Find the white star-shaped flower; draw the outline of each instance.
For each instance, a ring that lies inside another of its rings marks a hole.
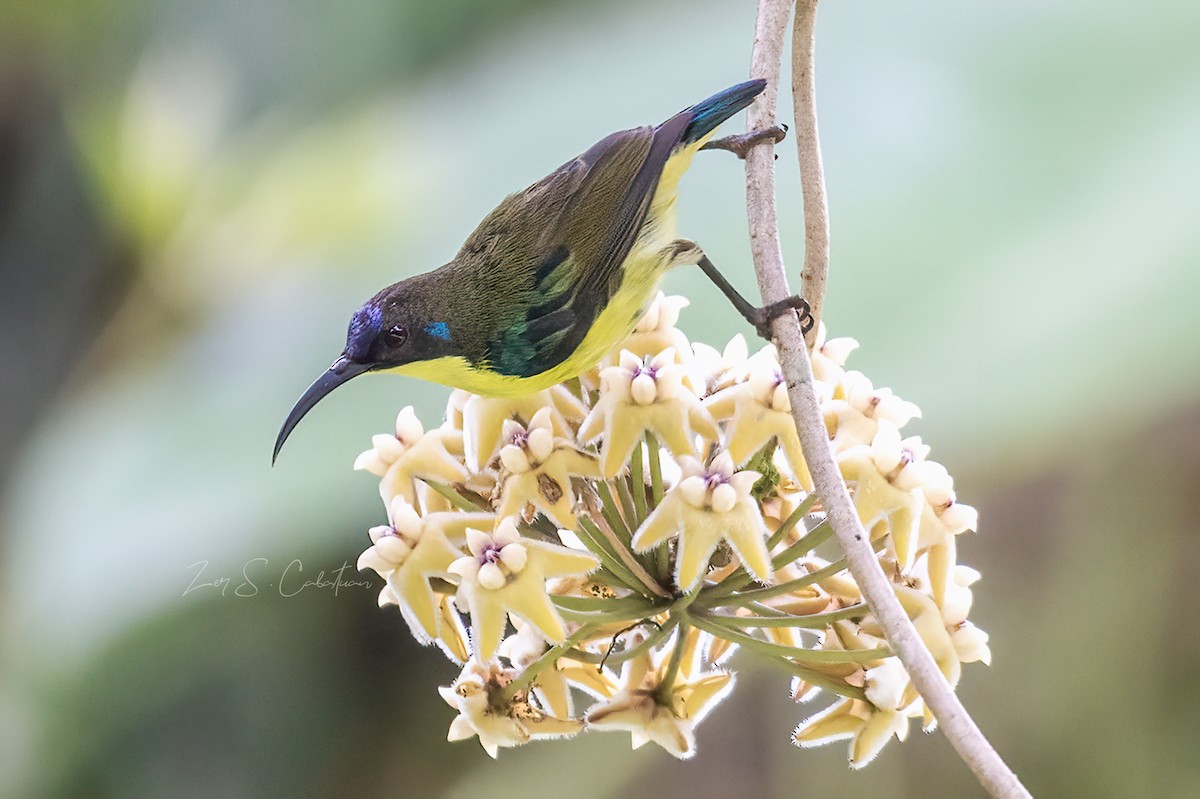
[[[703,388],[701,396],[707,396],[744,379],[748,368],[748,348],[745,338],[740,334],[736,334],[721,351],[702,343],[692,342],[693,356],[692,371],[697,385]]]
[[[617,692],[610,698],[594,706],[585,717],[590,728],[630,731],[634,749],[652,741],[678,758],[690,758],[695,752],[694,728],[733,687],[734,675],[721,671],[700,672],[696,667],[695,657],[685,657],[669,691],[664,696],[666,671],[670,664],[668,655],[665,651],[656,657],[649,652],[629,660],[624,664]],[[687,646],[695,651],[695,640],[680,641],[677,634],[675,646]]]
[[[858,341],[849,337],[844,337],[826,340],[826,326],[822,321],[818,326],[818,331],[811,357],[813,371],[815,379],[829,386],[833,386],[840,382],[844,373],[844,367],[849,355],[860,346]]]
[[[451,540],[462,541],[469,526],[490,526],[494,517],[484,513],[438,512],[421,516],[401,497],[395,497],[389,508],[390,524],[370,529],[371,544],[358,559],[358,569],[373,569],[388,582],[380,599],[386,604],[394,603],[399,606],[415,637],[425,644],[438,638],[441,631],[438,606],[440,601],[428,582],[431,577],[450,578],[449,566],[463,554]]]
[[[401,496],[412,506],[418,502],[415,483],[417,479],[453,484],[464,482],[469,474],[461,459],[463,448],[462,433],[449,425],[426,432],[411,406],[407,406],[398,414],[395,435],[380,434],[372,437],[372,449],[363,452],[355,459],[354,469],[365,470],[381,478],[380,493],[385,503],[389,505],[394,497]]]
[[[543,408],[534,415],[527,428],[510,419],[504,423],[503,445],[500,450],[500,460],[503,466],[501,500],[498,512],[501,517],[520,514],[528,503],[539,509],[563,528],[574,529],[577,521],[573,511],[575,497],[571,477],[599,478],[600,468],[595,457],[576,449],[570,440],[556,436],[552,423],[550,409]]]
[[[616,689],[609,671],[565,657],[560,657],[552,664],[543,668],[534,679],[532,690],[551,715],[561,718],[568,718],[574,715],[571,688],[576,687],[598,698],[610,696]],[[519,671],[526,669],[547,651],[549,644],[536,628],[517,617],[510,619],[517,630],[502,641],[497,651],[500,657],[506,659]]]
[[[678,485],[667,494],[634,535],[631,546],[642,553],[678,533],[679,541],[675,567],[675,580],[681,591],[690,591],[700,582],[711,556],[722,539],[728,540],[742,562],[755,577],[764,582],[771,579],[770,557],[765,546],[766,527],[758,505],[750,492],[760,475],[752,471],[735,472],[732,459],[723,451],[707,467],[693,457],[679,458],[684,475]]]
[[[675,295],[667,296],[660,290],[638,322],[633,331],[602,363],[602,367],[611,366],[616,362],[621,351],[628,351],[640,358],[655,356],[667,349],[672,349],[680,363],[686,366],[690,362],[692,350],[687,338],[677,327],[681,310],[691,303],[686,297]]]
[[[856,769],[861,768],[873,760],[892,737],[902,740],[907,736],[909,721],[907,715],[895,710],[882,710],[863,700],[845,698],[801,723],[793,735],[793,740],[802,747],[811,747],[850,737],[850,767]]]
[[[716,441],[719,435],[716,425],[695,394],[684,383],[685,371],[676,361],[674,351],[669,348],[651,359],[643,360],[625,350],[621,354],[620,365],[604,369],[601,373],[600,398],[579,429],[579,439],[585,443],[601,438],[601,462],[603,474],[610,478],[618,474],[648,430],[653,433],[676,456],[695,454],[694,436],[698,433],[709,441]]]
[[[725,438],[728,450],[736,465],[742,465],[764,446],[774,439],[783,451],[797,482],[807,491],[812,491],[812,482],[801,448],[784,379],[778,363],[764,359],[754,359],[746,380],[717,391],[705,399],[702,404],[718,420],[727,421]]]
[[[588,573],[599,565],[598,559],[591,553],[521,537],[513,518],[505,518],[491,534],[477,529],[467,529],[466,534],[470,554],[451,563],[448,570],[459,577],[458,597],[462,608],[470,613],[472,637],[478,660],[487,662],[495,653],[510,613],[517,615],[534,626],[549,642],[560,643],[566,639],[565,624],[552,603],[546,589],[546,579]]]
[[[492,695],[513,680],[511,673],[495,664],[483,665],[472,661],[467,663],[454,685],[439,688],[439,693],[446,702],[460,714],[451,723],[447,739],[452,742],[477,736],[485,751],[493,758],[497,757],[499,748],[520,746],[534,739],[566,737],[576,734],[583,728],[583,721],[557,718],[544,712],[530,703],[527,692],[520,692],[503,707],[492,706]]]
[[[489,464],[506,441],[505,428],[507,422],[530,424],[535,416],[543,410],[555,437],[573,438],[572,422],[576,425],[587,415],[587,407],[563,385],[557,385],[549,389],[522,397],[488,397],[468,395],[463,405],[462,414],[466,465],[476,473]]]

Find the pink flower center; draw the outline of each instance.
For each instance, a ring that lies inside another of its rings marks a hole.
[[[711,472],[705,474],[704,478],[706,487],[710,491],[721,485],[729,482],[730,477],[720,472]]]
[[[638,367],[633,373],[633,377],[635,378],[641,375],[647,375],[653,379],[657,380],[658,369],[653,366],[644,364]]]

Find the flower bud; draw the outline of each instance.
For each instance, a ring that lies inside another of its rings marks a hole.
[[[477,581],[480,586],[492,590],[496,590],[503,587],[507,583],[507,579],[501,568],[495,563],[489,562],[481,565],[478,570]]]
[[[726,513],[733,509],[737,500],[737,493],[733,486],[728,483],[722,483],[713,489],[710,502],[713,510],[718,513]]]
[[[961,503],[955,502],[948,507],[940,514],[940,518],[944,525],[953,533],[957,534],[969,530],[976,530],[978,522],[978,512],[974,507]]]
[[[640,373],[632,380],[630,393],[634,401],[640,405],[650,405],[655,401],[657,393],[655,379],[648,374],[644,373]]]
[[[375,549],[379,552],[381,556],[395,564],[401,563],[411,553],[411,547],[407,544],[398,536],[393,534],[382,537],[375,544]]]
[[[554,445],[553,431],[548,427],[531,427],[528,433],[527,444],[528,452],[536,462],[545,461],[553,451]]]
[[[706,502],[707,496],[707,487],[703,478],[696,476],[690,476],[680,482],[678,489],[686,501],[692,506],[696,508],[703,508]]]
[[[499,555],[501,560],[512,574],[520,573],[524,568],[527,562],[527,550],[521,543],[511,543],[504,546],[500,551]]]
[[[411,445],[424,435],[424,429],[412,406],[406,406],[398,415],[396,423],[396,434],[395,438],[407,445]]]
[[[500,453],[500,459],[505,468],[514,473],[519,474],[530,471],[532,466],[525,450],[517,445],[509,444],[501,448]]]

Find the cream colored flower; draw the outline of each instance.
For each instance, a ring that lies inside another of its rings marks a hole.
[[[522,745],[533,739],[567,737],[578,733],[584,726],[579,720],[562,719],[548,715],[530,703],[527,692],[520,692],[503,707],[493,707],[491,696],[513,680],[511,673],[495,664],[483,665],[469,661],[453,685],[439,688],[439,693],[446,702],[460,714],[451,723],[447,739],[454,742],[476,736],[487,753],[495,759],[501,747],[512,747]]]
[[[840,452],[855,446],[872,443],[881,420],[886,420],[898,429],[914,418],[920,418],[920,411],[917,406],[894,395],[890,388],[876,388],[860,371],[845,371],[834,389],[832,398],[822,402],[822,408],[834,451]]]
[[[463,414],[466,404],[473,395],[464,389],[454,388],[448,398],[444,416],[446,423],[453,428],[461,431],[464,427],[464,419]]]
[[[466,669],[441,695],[459,712],[448,733],[451,741],[476,736],[493,758],[502,747],[581,731],[571,703],[578,689],[598,697],[585,719],[592,728],[629,730],[634,748],[653,741],[680,758],[695,752],[694,725],[731,690],[733,676],[713,668],[738,647],[786,661],[790,648],[817,648],[824,658],[794,663],[793,695],[802,699],[840,682],[861,698],[841,699],[797,727],[794,741],[803,746],[849,737],[851,766],[862,767],[893,737],[904,738],[913,718],[935,723],[898,659],[889,655],[878,620],[862,606],[863,594],[819,527],[827,510],[812,491],[774,345],[749,353],[745,339],[738,335],[722,351],[689,342],[675,325],[686,300],[659,294],[619,349],[578,379],[526,398],[494,399],[453,391],[442,427],[426,432],[409,407],[399,414],[395,436],[376,436],[354,465],[380,476],[390,524],[371,529],[372,544],[358,562],[386,577],[379,603],[398,605],[417,638],[435,642]],[[975,509],[958,502],[950,475],[919,438],[899,431],[920,410],[844,365],[858,343],[848,338],[828,339],[822,325],[812,354],[813,384],[840,468],[901,605],[952,687],[966,662],[991,660],[987,635],[968,620],[976,571],[957,564],[957,536],[977,525]],[[835,612],[804,625],[771,623],[760,617],[805,617]],[[791,591],[756,591],[749,579],[787,585]],[[802,501],[807,513],[792,530],[781,527]],[[555,544],[545,543],[550,521],[561,527]],[[761,646],[733,633],[744,628]],[[650,432],[663,446],[643,446]],[[465,513],[479,505],[497,513]],[[771,530],[781,539],[768,550]]]
[[[549,389],[527,396],[511,398],[468,395],[462,411],[466,464],[473,471],[481,471],[496,455],[498,449],[506,442],[505,423],[511,421],[524,424],[531,423],[535,415],[544,410],[555,437],[573,438],[572,422],[577,425],[587,414],[587,407],[562,384]]]
[[[929,450],[916,439],[901,440],[897,428],[888,420],[880,419],[870,447],[860,445],[843,451],[837,458],[844,479],[855,483],[855,503],[864,526],[869,529],[879,520],[887,519],[893,550],[902,569],[909,570],[917,553],[928,552],[928,571],[931,588],[935,601],[942,603],[950,570],[954,568],[955,553],[954,536],[977,525],[977,513],[974,508],[956,502],[952,479],[941,464],[923,459]]]
[[[747,367],[748,347],[745,339],[741,334],[737,334],[728,342],[723,351],[718,351],[714,348],[703,343],[693,342],[692,347],[694,355],[692,369],[696,385],[703,388],[701,395],[706,396],[745,379]]]
[[[890,711],[903,709],[912,702],[911,698],[906,696],[909,692],[910,682],[908,674],[898,658],[891,657],[885,659],[880,665],[865,669],[864,676],[865,682],[864,687],[867,699],[878,709]]]
[[[864,632],[860,626],[849,622],[839,621],[832,624],[822,632],[818,650],[832,653],[847,652],[854,652],[885,647],[886,643],[880,635],[874,635]],[[864,687],[866,683],[866,672],[867,666],[843,662],[808,664],[808,668],[833,679],[842,681],[851,686]],[[797,677],[792,684],[792,695],[798,701],[808,701],[819,689]],[[883,658],[868,665],[879,665],[883,663]]]
[[[664,651],[657,658],[649,653],[630,659],[624,664],[617,692],[609,699],[594,706],[586,716],[587,726],[597,729],[627,730],[631,733],[633,749],[652,741],[679,759],[691,757],[695,751],[694,728],[704,717],[733,687],[734,675],[721,671],[699,672],[692,657],[684,660],[667,696],[663,695],[665,671],[669,664],[668,653]],[[685,645],[676,635],[676,646]]]
[[[577,687],[598,698],[610,696],[616,689],[608,671],[561,656],[551,665],[544,668],[537,674],[532,687],[533,691],[551,715],[561,718],[570,718],[573,714],[571,687]],[[547,651],[549,644],[536,628],[517,617],[512,617],[512,622],[517,631],[503,640],[497,650],[499,656],[508,660],[519,671],[524,671]]]
[[[631,333],[614,351],[614,355],[624,350],[640,358],[652,357],[668,349],[673,350],[679,363],[686,365],[691,361],[692,349],[685,335],[677,327],[681,309],[691,304],[686,297],[674,295],[668,296],[659,291]],[[612,366],[616,359],[610,356],[602,366]]]
[[[512,622],[515,632],[507,636],[500,644],[497,650],[498,656],[509,661],[516,670],[523,671],[548,650],[548,644],[544,636],[532,625],[525,622],[519,618],[513,618]]]
[[[882,710],[865,701],[845,698],[801,723],[793,734],[793,740],[802,747],[811,747],[850,737],[850,766],[856,769],[861,768],[874,759],[893,735],[899,740],[905,740],[909,727],[908,718],[901,712],[893,710]]]
[[[460,578],[458,593],[460,607],[470,613],[472,637],[478,660],[487,662],[495,653],[510,613],[520,616],[534,626],[549,641],[560,644],[566,637],[565,625],[546,592],[546,579],[555,577],[588,573],[599,565],[598,559],[590,553],[521,537],[512,517],[500,522],[492,534],[476,529],[468,529],[466,533],[470,554],[451,563],[448,570]]]
[[[980,661],[987,665],[991,664],[991,652],[987,642],[989,638],[988,634],[969,621],[962,621],[951,630],[951,639],[961,662],[967,663]]]
[[[930,449],[916,439],[915,445],[904,448],[904,462],[892,479],[897,486],[914,490],[924,497],[917,529],[917,551],[927,553],[927,570],[930,588],[935,603],[943,605],[951,576],[956,563],[956,536],[964,532],[977,529],[978,514],[974,507],[957,502],[952,479],[942,464],[925,459]]]
[[[821,402],[821,408],[833,451],[837,453],[861,445],[869,445],[876,433],[877,425],[875,420],[864,415],[843,399],[832,398]]]
[[[962,624],[948,623],[941,610],[928,595],[917,589],[903,584],[896,584],[894,588],[898,600],[951,688],[956,687],[961,677],[962,663],[967,662],[960,653],[959,647],[970,656],[983,660],[986,647],[986,634],[967,631],[959,642],[954,641],[953,633],[964,628]],[[865,634],[882,638],[882,630],[874,616],[863,619],[860,629]],[[923,711],[915,690],[910,686],[905,700],[915,702],[905,710],[911,715],[918,715]],[[928,710],[924,708],[924,727],[927,732],[936,726],[936,720]],[[985,655],[990,660],[990,650]]]
[[[846,371],[842,376],[839,388],[844,399],[855,409],[869,418],[889,421],[898,428],[902,427],[914,418],[920,418],[921,414],[920,409],[914,404],[896,396],[889,387],[874,387],[871,381],[859,371]]]
[[[973,602],[973,593],[971,586],[981,578],[980,572],[966,565],[956,565],[952,571],[952,577],[944,601],[941,606],[944,619],[950,625],[961,623],[967,619]]]
[[[760,358],[754,360],[746,380],[718,391],[705,399],[702,404],[718,420],[728,420],[725,439],[728,451],[737,465],[743,465],[761,448],[774,439],[783,451],[797,481],[805,491],[812,491],[812,482],[801,448],[785,383],[778,363]]]
[[[454,594],[441,594],[435,592],[438,600],[437,615],[439,624],[438,637],[431,642],[438,646],[452,662],[462,665],[470,656],[468,636],[456,607]],[[396,606],[401,604],[400,598],[390,585],[386,585],[381,589],[378,599],[379,607]],[[410,630],[418,641],[424,643],[423,633],[419,634],[410,621]]]
[[[719,434],[715,423],[692,391],[684,385],[685,370],[676,362],[674,351],[669,349],[645,361],[626,351],[621,354],[620,365],[604,369],[601,373],[600,397],[580,428],[579,439],[586,444],[603,436],[601,447],[602,473],[610,479],[621,470],[647,431],[653,432],[671,452],[678,456],[695,454],[693,439],[696,433],[711,441],[717,440]]]
[[[389,505],[394,497],[401,496],[411,505],[417,502],[415,480],[419,479],[451,484],[461,483],[469,474],[460,459],[462,452],[462,433],[448,426],[426,432],[411,406],[407,406],[398,414],[395,435],[378,434],[372,437],[372,449],[363,452],[355,459],[354,469],[365,470],[381,478],[380,493],[385,503]]]
[[[813,372],[815,379],[829,386],[833,386],[840,382],[845,372],[844,367],[850,354],[860,346],[856,339],[844,337],[827,340],[824,322],[820,322],[811,358]]]
[[[575,529],[576,519],[573,509],[576,497],[571,482],[572,477],[599,478],[600,468],[595,457],[576,449],[568,439],[557,437],[553,430],[550,408],[543,408],[534,414],[527,429],[511,419],[504,423],[503,445],[500,449],[500,461],[503,466],[501,502],[498,511],[500,517],[520,514],[529,502],[563,528]]]
[[[431,577],[449,577],[449,566],[463,554],[449,539],[462,540],[469,526],[486,526],[492,524],[493,516],[484,513],[436,512],[421,517],[402,497],[395,497],[389,507],[390,525],[373,527],[369,532],[373,543],[359,556],[358,569],[372,569],[387,581],[380,601],[398,604],[416,639],[426,644],[438,638],[441,631],[438,607],[440,600],[428,583]]]
[[[729,454],[723,451],[707,467],[693,457],[679,458],[684,476],[678,485],[664,496],[662,503],[653,511],[633,537],[632,547],[642,553],[678,533],[679,541],[675,559],[675,579],[681,591],[690,591],[701,581],[710,558],[721,540],[728,540],[742,562],[755,577],[764,582],[771,579],[770,557],[765,546],[766,527],[757,503],[750,492],[760,474],[752,471],[735,472]]]
[[[865,529],[870,530],[881,520],[886,521],[890,532],[890,541],[897,560],[903,570],[909,568],[916,553],[917,534],[923,503],[923,496],[916,490],[902,488],[892,481],[904,464],[898,433],[894,425],[884,419],[877,423],[876,433],[869,445],[859,445],[838,454],[838,464],[844,479],[854,484],[854,498],[856,509]]]
[[[955,687],[961,676],[961,661],[950,635],[940,609],[928,595],[905,585],[895,585],[897,598],[912,622],[914,627],[947,680],[951,687]],[[878,634],[882,637],[882,630],[869,630]],[[864,630],[868,626],[864,623]]]
[[[990,666],[991,653],[987,643],[990,636],[967,619],[973,600],[973,593],[970,587],[982,576],[977,570],[964,565],[956,565],[952,568],[943,600],[940,604],[943,619],[955,650],[961,662],[966,663],[980,661]],[[923,557],[914,570],[919,579],[929,579],[924,569],[926,563]]]

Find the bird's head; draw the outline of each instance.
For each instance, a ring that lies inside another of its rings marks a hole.
[[[446,322],[431,320],[423,302],[417,301],[402,283],[383,290],[354,313],[349,323],[345,348],[325,373],[316,379],[296,402],[280,430],[274,450],[273,461],[278,455],[285,441],[300,420],[323,398],[340,385],[365,372],[398,368],[411,363],[440,357],[450,352],[450,331]]]

